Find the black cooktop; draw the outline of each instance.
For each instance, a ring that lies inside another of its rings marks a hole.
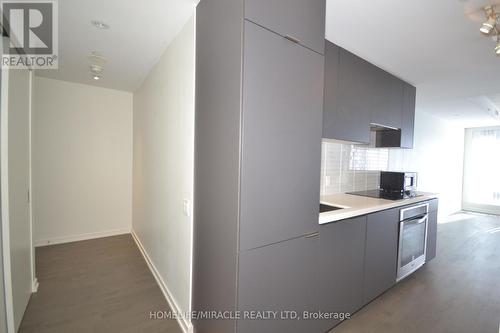
[[[351,192],[347,192],[346,194],[356,195],[361,196],[376,198],[391,200],[400,200],[413,198],[423,195],[416,192],[398,192],[382,190],[380,188],[375,190],[371,190]]]

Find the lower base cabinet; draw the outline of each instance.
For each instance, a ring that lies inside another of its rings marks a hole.
[[[237,333],[276,333],[280,332],[295,333],[308,333],[321,332],[318,320],[298,320],[294,318],[295,314],[301,317],[304,311],[311,313],[317,311],[318,278],[317,269],[318,243],[318,234],[310,236],[305,236],[260,248],[240,253],[239,266],[238,307],[243,319],[237,322]],[[258,315],[276,315],[277,319],[267,318],[260,320],[243,318],[244,314],[253,314]]]
[[[367,217],[367,230],[365,260],[364,299],[365,304],[371,301],[388,289],[396,283],[398,252],[399,224],[399,208],[369,214]]]
[[[339,221],[319,226],[319,233],[297,238],[239,253],[238,308],[242,317],[236,324],[238,333],[275,333],[279,332],[294,333],[323,333],[340,323],[339,315],[352,314],[390,288],[396,283],[399,234],[399,207],[359,217]],[[437,218],[437,200],[430,202],[427,249],[427,262],[436,256]],[[321,314],[330,315],[330,319],[316,318]],[[309,319],[303,320],[304,313],[310,314]]]
[[[428,220],[427,240],[426,253],[426,262],[430,261],[436,257],[437,237],[437,226],[438,214],[437,210],[429,211]]]
[[[320,311],[330,313],[353,313],[363,306],[363,285],[365,248],[367,217],[363,216],[320,226],[319,245],[319,267],[320,291],[319,299]],[[327,320],[322,322],[322,332],[327,330],[338,324],[340,320]]]

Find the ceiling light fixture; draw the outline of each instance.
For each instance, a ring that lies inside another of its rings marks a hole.
[[[102,30],[106,30],[110,29],[110,26],[106,23],[104,21],[98,20],[92,20],[91,23],[93,26],[97,28]]]
[[[498,15],[495,11],[493,6],[488,6],[483,8],[487,19],[482,25],[480,29],[480,32],[486,35],[490,35],[491,33],[495,28],[498,21]]]
[[[106,60],[102,55],[97,52],[94,51],[87,57],[90,63],[90,69],[91,77],[96,81],[101,79],[104,69],[104,65],[106,64]]]
[[[93,64],[91,64],[90,67],[90,71],[94,80],[98,80],[101,78],[103,71],[103,67],[99,65]]]
[[[496,38],[497,45],[494,49],[496,55],[500,57],[500,29],[499,25],[500,17],[500,13],[496,11],[495,6],[487,6],[483,8],[486,17],[486,21],[481,25],[480,32],[489,37]]]
[[[480,32],[481,32],[486,35],[490,35],[490,34],[493,30],[496,24],[496,19],[492,17],[489,17],[487,21],[483,23],[481,29],[480,27]]]
[[[90,64],[94,64],[98,65],[102,67],[107,63],[106,58],[99,53],[95,51],[92,51],[87,57],[88,61],[89,59]]]

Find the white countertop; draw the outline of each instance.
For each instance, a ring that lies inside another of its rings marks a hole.
[[[319,224],[323,224],[364,215],[384,210],[438,198],[438,194],[419,192],[420,196],[411,199],[395,200],[397,201],[346,194],[345,193],[321,196],[320,201],[323,204],[345,208],[343,209],[321,213],[319,215]]]

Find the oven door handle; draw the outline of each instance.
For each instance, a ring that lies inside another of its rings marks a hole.
[[[426,214],[425,216],[418,218],[411,219],[403,221],[401,221],[405,224],[420,224],[425,222],[428,218],[428,217]]]

